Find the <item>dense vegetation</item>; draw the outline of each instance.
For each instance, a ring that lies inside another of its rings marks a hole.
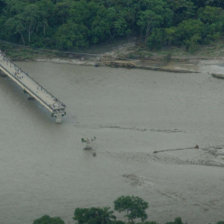
[[[224,0],[18,0],[0,0],[0,39],[6,40],[12,42],[36,47],[64,49],[64,50],[88,47],[95,44],[130,36],[137,36],[144,44],[150,48],[159,48],[163,46],[184,46],[191,51],[201,44],[206,44],[210,42],[222,38],[224,31]]]
[[[148,207],[148,203],[141,198],[136,196],[121,196],[114,201],[114,210],[120,213],[124,213],[124,219],[126,222],[122,220],[117,220],[117,218],[114,214],[114,211],[109,207],[100,208],[96,207],[86,208],[75,208],[74,215],[73,219],[76,224],[136,224],[159,224],[154,221],[147,221],[148,215],[147,217],[146,210]],[[34,220],[33,224],[66,224],[60,217],[52,217],[45,215],[35,220]],[[179,217],[174,220],[165,224],[184,224],[181,218]],[[224,224],[224,221],[220,221],[215,224]]]

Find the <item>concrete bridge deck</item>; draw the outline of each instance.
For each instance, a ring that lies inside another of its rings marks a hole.
[[[66,115],[65,108],[66,106],[44,88],[16,65],[7,58],[0,49],[0,71],[7,76],[19,86],[30,96],[35,99],[42,105],[50,112],[52,116],[56,118],[56,122],[59,123],[62,121],[62,117]]]

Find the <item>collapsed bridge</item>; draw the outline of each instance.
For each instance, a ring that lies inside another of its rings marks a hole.
[[[28,93],[28,96],[33,98],[38,101],[41,105],[47,109],[56,120],[56,123],[61,123],[62,119],[62,117],[66,115],[66,111],[65,110],[66,106],[54,96],[50,93],[37,82],[29,76],[26,72],[22,71],[19,67],[7,58],[1,50],[0,51],[0,72],[2,72],[5,76],[9,77],[12,81],[22,88],[27,95]]]

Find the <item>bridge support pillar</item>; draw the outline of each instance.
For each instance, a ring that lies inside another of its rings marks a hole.
[[[23,91],[26,96],[28,100],[34,100],[34,96],[33,98],[26,90],[23,90]]]
[[[63,117],[67,114],[66,113],[63,109],[63,111],[59,111],[52,113],[52,115],[51,116],[55,118],[55,122],[59,124],[63,122],[62,121]]]
[[[62,114],[58,113],[60,114],[56,114],[55,117],[55,119],[56,123],[60,124],[62,121]]]

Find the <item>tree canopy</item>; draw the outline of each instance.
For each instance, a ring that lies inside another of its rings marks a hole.
[[[139,218],[142,222],[147,219],[147,215],[145,210],[148,208],[148,203],[141,198],[136,196],[122,196],[120,197],[114,201],[114,207],[115,211],[121,212],[125,212],[127,214],[125,215],[131,223],[134,223],[134,220]]]
[[[118,218],[114,215],[114,211],[109,207],[105,207],[101,208],[97,207],[83,208],[75,208],[74,215],[73,219],[75,224],[136,224],[159,224],[159,222],[146,220],[147,218],[146,211],[145,211],[148,207],[148,203],[141,198],[137,196],[122,196],[117,198],[114,202],[114,207],[115,211],[124,212],[126,217],[128,218],[128,222],[121,221],[116,219]],[[33,221],[33,224],[66,224],[60,217],[52,217],[45,215]],[[182,218],[178,217],[171,221],[164,223],[166,224],[183,224]],[[224,224],[224,221],[219,221],[215,224]],[[141,222],[138,222],[139,220],[140,218]]]
[[[0,0],[0,39],[29,46],[47,48],[54,48],[68,50],[83,48],[104,42],[130,36],[136,36],[150,48],[158,48],[171,45],[180,46],[184,46],[188,49],[193,49],[202,44],[206,44],[222,37],[224,33],[224,0],[115,0],[23,0]]]
[[[73,220],[77,221],[77,224],[87,224],[85,223],[92,224],[110,224],[114,223],[113,221],[117,218],[113,215],[113,211],[111,211],[109,207],[99,208],[94,207],[90,208],[79,208],[75,209]]]
[[[51,217],[47,215],[46,215],[42,216],[43,217],[37,219],[33,221],[33,224],[65,224],[65,222],[59,217]]]

